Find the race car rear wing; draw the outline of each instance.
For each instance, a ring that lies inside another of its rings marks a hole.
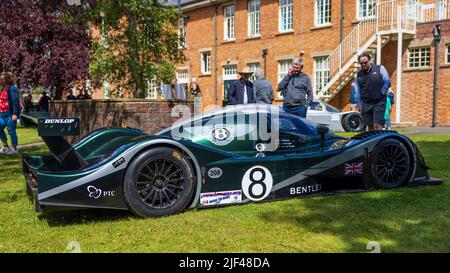
[[[82,157],[66,140],[63,136],[72,136],[80,134],[80,120],[77,118],[42,118],[38,120],[37,130],[38,128],[38,135],[41,136],[44,141],[47,145],[49,149],[60,163],[65,170],[75,170],[87,165],[87,162]]]

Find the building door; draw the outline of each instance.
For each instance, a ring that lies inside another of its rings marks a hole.
[[[223,84],[224,90],[223,95],[224,93],[223,100],[223,106],[227,105],[228,104],[227,95],[227,91],[233,82],[238,79],[237,72],[237,66],[235,65],[228,65],[223,67]]]

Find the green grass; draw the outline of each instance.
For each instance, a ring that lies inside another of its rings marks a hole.
[[[212,209],[192,210],[177,215],[154,219],[140,219],[122,211],[87,210],[55,213],[37,217],[25,194],[24,183],[21,173],[20,157],[0,157],[0,252],[64,252],[69,241],[80,242],[82,252],[365,252],[368,241],[379,241],[382,252],[450,252],[450,246],[450,183],[449,163],[450,159],[450,134],[412,137],[423,153],[428,165],[432,167],[430,171],[432,176],[444,179],[444,185],[374,191],[362,193],[306,198]],[[33,153],[45,151],[45,147],[35,147],[26,150]]]
[[[34,143],[43,141],[41,137],[38,136],[37,131],[35,127],[26,127],[18,126],[16,131],[18,138],[19,145]],[[11,144],[9,136],[6,130],[6,129],[4,130],[6,134],[8,139],[8,143]]]
[[[25,144],[40,142],[42,142],[43,141],[41,137],[38,136],[37,131],[35,127],[18,127],[17,130],[18,137],[19,143],[20,145]]]

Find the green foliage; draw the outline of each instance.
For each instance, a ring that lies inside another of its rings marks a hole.
[[[107,0],[100,0],[91,4],[90,8],[79,13],[77,17],[91,22],[102,34],[102,39],[92,41],[91,63],[89,69],[92,79],[98,83],[108,80],[110,84],[127,88],[134,90],[135,97],[143,97],[147,79],[156,78],[167,82],[175,73],[175,68],[173,64],[183,59],[183,55],[178,49],[178,37],[176,28],[178,16],[177,9],[163,7],[156,0],[125,0],[121,1]]]

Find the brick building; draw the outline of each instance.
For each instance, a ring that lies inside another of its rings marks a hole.
[[[387,1],[365,0],[338,1],[328,0],[181,0],[180,8],[182,15],[179,20],[180,48],[186,57],[186,62],[177,65],[177,77],[180,83],[198,82],[202,90],[204,105],[223,105],[226,86],[230,81],[238,78],[237,71],[248,65],[252,70],[260,69],[273,84],[274,88],[287,71],[293,56],[301,55],[305,63],[304,72],[311,76],[316,96],[342,109],[349,109],[350,82],[359,68],[355,56],[364,51],[373,52],[373,62],[384,63],[391,76],[392,85],[397,94],[393,117],[396,122],[410,122],[429,127],[432,122],[434,66],[434,54],[433,29],[436,24],[440,24],[442,37],[439,48],[438,69],[437,125],[450,125],[450,70],[450,0],[426,1],[404,0]]]

